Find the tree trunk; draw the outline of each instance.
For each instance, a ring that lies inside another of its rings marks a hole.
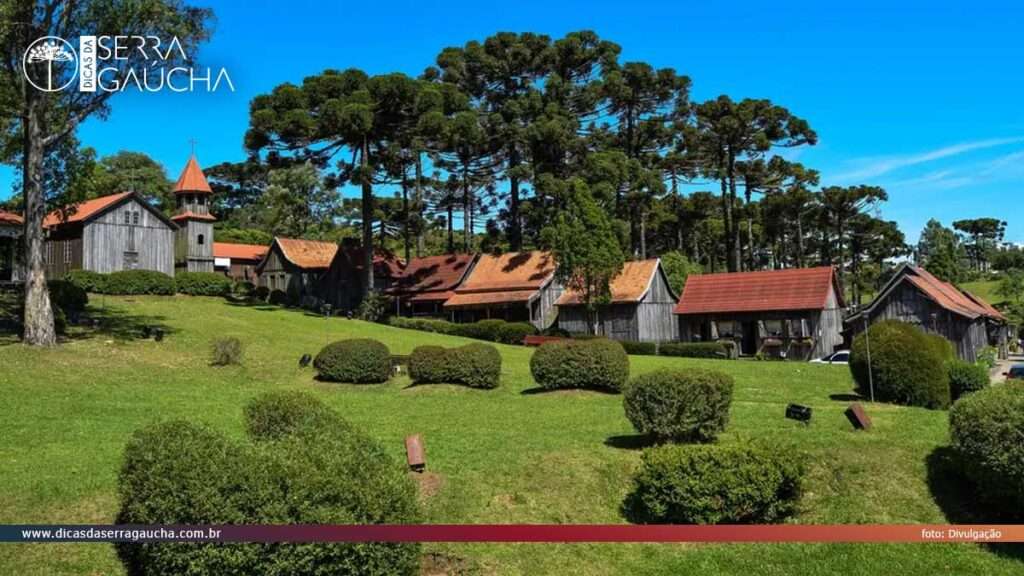
[[[39,98],[31,88],[26,88],[26,110],[22,119],[24,128],[23,161],[23,186],[25,207],[24,242],[26,252],[25,273],[24,344],[36,346],[52,346],[56,344],[54,317],[49,296],[43,259],[44,239],[42,226],[45,213],[45,200],[42,182],[44,166],[44,150],[40,125],[41,115]]]
[[[361,158],[361,171],[362,202],[361,206],[362,214],[363,264],[364,268],[363,276],[364,295],[374,292],[373,255],[373,248],[374,244],[372,222],[374,210],[374,199],[369,171],[368,150],[368,143],[365,136],[362,143]]]
[[[798,213],[796,220],[797,228],[797,244],[796,263],[798,268],[804,268],[804,240],[802,224],[802,221]]]
[[[416,249],[416,254],[419,258],[425,250],[424,227],[422,220],[424,212],[422,190],[422,154],[418,151],[416,152],[415,175],[416,179],[415,188],[415,204],[420,220],[420,224],[417,228]]]
[[[733,272],[737,271],[736,264],[733,260],[734,248],[734,239],[731,233],[733,216],[732,207],[732,202],[730,201],[727,182],[727,177],[723,176],[720,182],[723,207],[723,214],[726,250],[726,262],[728,271]]]
[[[453,202],[450,198],[447,207],[447,251],[449,254],[454,253],[454,245],[453,208]]]
[[[639,231],[640,253],[640,260],[647,260],[646,237],[646,211],[641,210],[639,214]]]
[[[737,197],[736,188],[735,163],[734,159],[730,154],[728,171],[729,187],[728,200],[729,204],[728,208],[731,214],[730,219],[731,229],[727,232],[732,239],[732,248],[729,255],[730,263],[729,271],[733,272],[740,271],[742,264],[742,246],[740,234],[740,227],[736,215],[732,214],[734,205]]]
[[[517,252],[522,250],[522,233],[520,219],[520,205],[519,176],[509,176],[510,189],[509,204],[509,220],[508,224],[507,235],[510,246],[510,251]],[[520,164],[517,147],[513,144],[509,146],[509,167],[510,171],[515,170]]]
[[[406,173],[407,175],[407,167],[403,165],[402,172],[402,179],[401,183],[403,210],[403,228],[404,254],[405,262],[408,263],[411,258],[411,234],[410,229],[411,225],[410,210]]]
[[[469,253],[471,244],[472,225],[471,218],[471,207],[469,185],[464,170],[463,175],[463,200],[464,222],[464,237],[463,246],[464,252]]]

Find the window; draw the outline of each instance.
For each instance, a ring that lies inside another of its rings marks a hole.
[[[132,214],[132,220],[134,225],[138,225],[140,222],[140,212],[135,210]]]
[[[783,328],[781,320],[765,320],[764,323],[766,332],[768,336],[773,337],[779,337],[783,336]]]
[[[70,241],[63,242],[64,262],[66,264],[70,264],[72,261],[72,245]]]
[[[197,237],[197,244],[200,245],[204,245],[205,239],[203,234],[199,234]]]
[[[131,212],[129,211],[125,211],[124,214],[124,224],[126,225],[130,225],[131,223]]]
[[[717,326],[718,338],[724,338],[733,337],[735,334],[735,329],[733,321],[718,321]]]

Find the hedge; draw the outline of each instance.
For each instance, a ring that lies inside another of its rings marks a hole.
[[[248,402],[244,409],[244,418],[248,436],[255,441],[273,441],[301,433],[312,428],[325,426],[340,429],[351,429],[350,425],[337,413],[308,392],[296,391],[274,391],[262,393]]]
[[[624,508],[630,521],[642,523],[703,524],[737,524],[778,522],[795,511],[801,492],[803,465],[799,456],[773,448],[741,444],[733,445],[666,445],[645,450],[642,456],[640,469],[634,477],[632,491],[627,498]]]
[[[496,332],[496,341],[502,343],[515,345],[522,344],[525,337],[538,334],[536,327],[529,323],[525,322],[507,322],[497,327]]]
[[[492,341],[497,341],[500,328],[506,323],[504,320],[496,319],[486,319],[474,323],[462,324],[456,324],[455,334],[470,338]]]
[[[388,319],[390,325],[399,328],[451,335],[509,344],[521,344],[524,336],[537,334],[537,329],[531,324],[524,322],[509,322],[499,319],[487,319],[473,323],[459,324],[436,318],[412,318],[395,316]]]
[[[990,383],[989,370],[981,363],[971,363],[959,360],[954,360],[947,363],[947,370],[949,381],[951,400],[955,401],[966,394],[978,391],[987,388]]]
[[[992,387],[967,395],[954,404],[950,412],[950,433],[953,447],[960,457],[965,475],[977,486],[976,493],[992,504],[992,508],[1015,521],[1024,520],[1024,382],[1010,380],[1001,385]]]
[[[176,291],[174,278],[161,272],[150,270],[124,270],[111,273],[106,276],[104,293],[115,295],[173,295]]]
[[[665,356],[687,357],[700,358],[716,358],[723,359],[728,357],[728,351],[725,345],[718,342],[670,342],[662,344],[659,348],[659,354]]]
[[[178,272],[175,277],[175,282],[178,293],[196,296],[224,296],[230,294],[232,290],[232,280],[220,273],[214,272]]]
[[[654,342],[644,342],[622,341],[620,342],[628,355],[647,355],[652,356],[658,354],[659,345]]]
[[[106,293],[107,274],[82,269],[70,270],[63,279],[87,292],[96,293]]]
[[[849,365],[859,394],[867,398],[873,385],[875,399],[881,401],[936,409],[948,407],[950,402],[950,389],[946,366],[941,349],[933,339],[927,338],[921,330],[909,324],[892,320],[874,323],[865,333],[859,334],[853,341]],[[868,337],[870,341],[871,374],[869,379],[867,355]]]
[[[537,384],[546,389],[586,388],[619,391],[626,382],[629,375],[629,358],[619,342],[602,338],[590,340],[571,340],[548,342],[539,347],[531,357],[530,365],[531,373]]]
[[[251,294],[251,298],[260,301],[267,301],[271,292],[269,288],[265,286],[257,286]]]
[[[388,319],[388,323],[392,326],[399,328],[416,330],[435,333],[448,334],[453,334],[458,325],[443,319],[415,317],[411,318],[398,316],[393,316]]]
[[[441,383],[462,384],[470,387],[491,389],[499,386],[501,369],[501,355],[494,346],[480,343],[475,343],[464,346],[448,349],[436,346],[423,346],[415,348],[409,360],[409,369],[410,377],[416,384]]]
[[[351,383],[383,383],[389,379],[392,371],[389,349],[383,343],[370,339],[349,339],[334,342],[327,345],[319,352],[314,360],[314,366],[317,370],[320,378],[327,381]]]
[[[625,389],[623,401],[626,415],[637,431],[650,436],[658,441],[693,441],[706,442],[715,440],[717,434],[723,431],[728,423],[734,383],[731,376],[717,371],[700,369],[690,369],[683,371],[661,370],[634,377]]]
[[[276,289],[271,291],[270,291],[266,299],[269,304],[281,306],[285,306],[289,305],[289,295],[283,290]]]
[[[955,350],[952,343],[947,339],[941,335],[924,332],[924,336],[932,350],[945,362],[953,361],[957,358]]]

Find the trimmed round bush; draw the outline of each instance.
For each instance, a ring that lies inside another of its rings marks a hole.
[[[654,342],[645,342],[621,341],[620,343],[626,351],[628,355],[649,355],[653,356],[658,354],[658,344]]]
[[[955,401],[966,394],[985,389],[990,385],[990,379],[988,370],[984,365],[956,360],[947,363],[951,399]]]
[[[177,292],[183,294],[197,296],[224,296],[231,293],[233,281],[221,273],[213,272],[180,272],[175,275],[175,281]]]
[[[472,323],[456,325],[455,334],[464,337],[490,341],[497,341],[500,328],[506,324],[505,320],[497,319],[487,319]]]
[[[276,289],[269,292],[266,300],[269,304],[281,306],[287,306],[289,303],[289,296],[285,291]]]
[[[253,291],[250,298],[260,301],[267,301],[269,297],[270,293],[270,289],[265,286],[257,286]]]
[[[496,331],[496,341],[507,344],[517,345],[521,345],[525,336],[537,335],[537,329],[532,324],[525,322],[508,322],[498,327]]]
[[[448,363],[448,351],[444,347],[431,345],[415,347],[409,358],[408,365],[409,376],[413,382],[419,384],[442,383],[447,381],[449,376]]]
[[[794,512],[801,493],[803,466],[799,457],[774,448],[752,445],[665,445],[643,451],[641,467],[633,479],[633,488],[624,507],[630,520],[638,523],[721,524],[774,523]]]
[[[722,343],[716,342],[668,342],[661,345],[658,351],[660,355],[667,356],[701,358],[713,358],[722,359],[728,357],[728,352],[726,348]]]
[[[48,288],[51,304],[54,308],[58,308],[70,315],[76,315],[85,310],[88,303],[88,295],[86,290],[70,281],[64,280],[52,280],[48,282]]]
[[[447,359],[450,382],[461,384],[475,388],[492,389],[498,387],[500,381],[501,367],[501,355],[493,345],[474,343],[447,351]]]
[[[70,270],[63,279],[87,292],[96,293],[102,293],[106,292],[107,275],[97,272],[82,269]]]
[[[866,338],[870,338],[870,352],[874,394],[876,399],[885,402],[939,409],[948,407],[950,402],[950,388],[945,363],[937,344],[916,327],[899,321],[888,320],[874,323],[866,333],[859,334],[853,341],[849,365],[856,384],[857,392],[865,397],[870,397],[867,345]]]
[[[244,409],[245,424],[248,436],[255,441],[275,441],[314,428],[325,426],[348,430],[350,426],[340,415],[308,392],[296,391],[274,391],[261,394],[247,403]]]
[[[383,383],[389,379],[392,371],[389,349],[382,343],[371,339],[349,339],[330,343],[319,352],[314,360],[314,365],[321,379],[334,382],[357,383]]]
[[[122,270],[107,275],[105,285],[105,293],[116,295],[175,295],[175,283],[174,278],[161,272],[150,270]]]
[[[926,333],[925,331],[924,336],[932,350],[945,362],[949,362],[957,359],[956,353],[953,344],[943,336],[936,334]]]
[[[706,442],[715,440],[718,433],[722,432],[728,423],[734,382],[731,376],[714,370],[691,369],[683,371],[660,370],[634,377],[624,391],[624,406],[626,415],[637,431],[648,435],[661,442],[668,441],[682,442],[691,441]]]
[[[950,412],[950,434],[953,446],[960,457],[965,475],[975,484],[979,496],[992,504],[992,508],[1015,520],[1024,520],[1024,381],[1007,381],[1006,383],[967,395],[954,404]]]
[[[241,341],[235,337],[222,337],[214,340],[211,346],[212,365],[217,366],[237,365],[241,364],[243,349]]]
[[[546,389],[563,389],[580,388],[619,391],[626,382],[629,375],[629,359],[621,344],[615,341],[601,338],[589,340],[570,340],[545,343],[537,349],[531,357],[530,366],[533,377],[537,384]]]

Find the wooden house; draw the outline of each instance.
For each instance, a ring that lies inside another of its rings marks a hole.
[[[175,269],[191,272],[214,272],[214,258],[212,248],[214,238],[213,223],[217,220],[209,211],[212,195],[212,191],[193,154],[186,165],[173,188],[176,201],[176,212],[171,218],[178,226],[175,235]]]
[[[413,258],[408,262],[400,275],[386,292],[395,298],[396,311],[399,315],[410,316],[444,316],[443,304],[455,294],[454,290],[461,285],[472,269],[477,255],[463,254],[444,255]]]
[[[829,267],[690,275],[674,312],[678,316],[680,336],[683,341],[729,341],[735,343],[735,350],[742,355],[754,355],[760,353],[794,359],[809,359],[831,354],[841,343],[843,297],[833,269]]]
[[[47,235],[44,252],[45,271],[48,278],[61,278],[70,270],[81,269],[104,273],[134,269],[154,270],[170,275],[174,275],[174,236],[178,227],[158,210],[132,192],[126,192],[88,200],[53,211],[43,219]]]
[[[271,291],[283,291],[290,302],[313,308],[323,301],[325,294],[323,279],[335,256],[339,246],[333,242],[327,242],[275,237],[266,254],[255,270],[259,285],[267,288]]]
[[[358,308],[365,293],[364,283],[364,251],[360,245],[344,244],[336,250],[324,278],[325,300],[338,311],[353,311]],[[402,274],[404,262],[389,251],[378,247],[375,251],[373,259],[374,290],[387,292]]]
[[[21,237],[23,232],[24,222],[20,215],[10,212],[0,210],[0,284],[20,281],[22,272],[20,260],[20,249]]]
[[[557,301],[559,328],[574,334],[594,333],[618,340],[653,342],[678,341],[678,323],[672,313],[678,297],[673,293],[659,259],[648,260],[627,262],[620,273],[610,282],[610,302],[598,306],[593,317],[587,311],[580,293],[567,289]],[[588,330],[589,322],[596,322],[592,330]]]
[[[556,321],[558,311],[555,304],[562,293],[562,286],[555,279],[556,264],[553,256],[548,252],[535,251],[507,253],[499,256],[485,254],[480,256],[472,270],[444,304],[444,309],[457,322],[472,322],[483,319],[496,318],[511,321],[530,322],[540,329],[546,329]]]
[[[985,301],[935,277],[924,269],[910,264],[903,264],[894,274],[871,303],[856,314],[847,319],[846,325],[851,336],[861,332],[869,325],[880,320],[897,320],[915,325],[928,333],[941,335],[950,341],[961,359],[972,362],[977,359],[979,351],[986,346],[995,346],[1005,357],[1007,340],[1006,318],[997,310]]]
[[[257,284],[256,268],[268,252],[268,247],[263,245],[241,244],[214,242],[212,252],[214,259],[214,269],[222,273],[237,282],[249,282],[253,284]]]

